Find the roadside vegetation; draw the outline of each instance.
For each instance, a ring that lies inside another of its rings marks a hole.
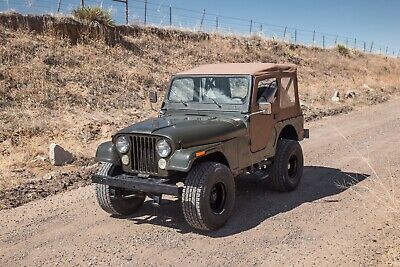
[[[350,55],[350,51],[346,46],[339,44],[338,44],[336,48],[337,48],[338,53],[342,55],[343,56],[348,56]]]
[[[109,12],[105,10],[100,7],[94,6],[90,6],[86,7],[79,7],[75,9],[74,9],[72,13],[74,17],[80,21],[94,25],[99,24],[97,25],[113,26],[115,25],[111,15],[110,12]]]

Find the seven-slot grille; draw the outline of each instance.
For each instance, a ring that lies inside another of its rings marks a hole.
[[[157,174],[158,170],[156,151],[155,147],[156,145],[156,137],[140,135],[130,137],[132,146],[131,154],[132,170],[139,173]]]

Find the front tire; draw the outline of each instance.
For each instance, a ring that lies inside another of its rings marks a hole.
[[[133,214],[141,207],[145,199],[146,194],[142,192],[137,192],[129,190],[123,188],[113,187],[108,185],[102,184],[96,184],[96,194],[97,200],[101,208],[108,213],[115,215],[120,215],[124,216]],[[110,163],[103,163],[100,168],[97,174],[101,175],[110,176],[114,176],[120,174],[121,172],[120,168]]]
[[[188,224],[193,228],[204,231],[210,231],[215,230],[223,226],[229,218],[234,208],[235,196],[235,184],[233,176],[228,167],[220,163],[212,162],[201,162],[193,167],[186,179],[182,195],[182,207],[184,216]]]
[[[267,181],[270,188],[281,192],[288,192],[294,190],[298,185],[302,177],[303,171],[303,154],[302,149],[298,141],[286,139],[280,139],[277,146],[276,153],[273,163],[270,170],[270,177]]]

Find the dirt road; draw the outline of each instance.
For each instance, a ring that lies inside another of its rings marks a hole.
[[[254,177],[242,177],[237,180],[237,201],[234,216],[222,230],[209,234],[195,233],[185,224],[179,202],[170,201],[160,208],[152,205],[149,200],[135,218],[112,218],[101,210],[95,200],[92,185],[36,201],[17,208],[0,212],[0,266],[41,265],[144,265],[284,265],[353,265],[400,264],[399,182],[397,174],[400,170],[400,99],[389,102],[350,113],[317,121],[309,124],[312,139],[302,142],[306,165],[302,182],[297,191],[284,194],[268,191]]]

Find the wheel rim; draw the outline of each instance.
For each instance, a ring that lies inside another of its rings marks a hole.
[[[296,155],[291,155],[289,159],[288,166],[288,170],[287,168],[289,178],[293,179],[297,176],[298,164],[298,160]]]
[[[211,190],[210,195],[210,202],[209,200],[210,207],[213,213],[217,214],[221,214],[224,211],[226,199],[226,189],[224,184],[220,182],[215,184],[214,184]]]

